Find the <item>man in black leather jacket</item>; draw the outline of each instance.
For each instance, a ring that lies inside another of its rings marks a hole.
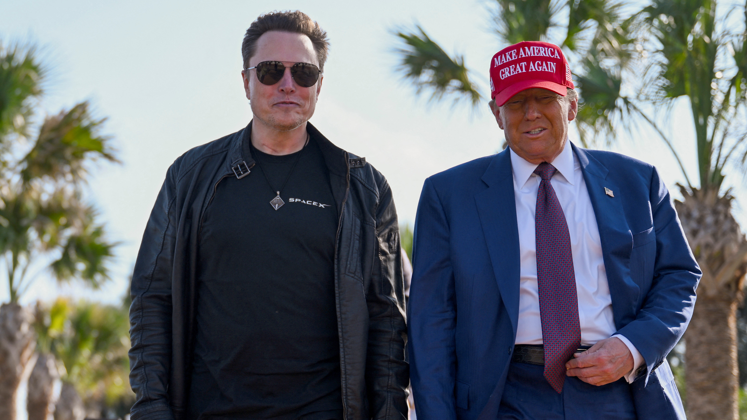
[[[278,12],[260,16],[248,29],[242,46],[244,87],[255,117],[245,129],[188,151],[170,166],[145,231],[132,279],[130,381],[137,398],[131,412],[131,419],[275,418],[280,419],[404,419],[407,415],[406,390],[409,379],[404,354],[406,334],[402,266],[397,218],[390,188],[385,178],[366,161],[333,145],[310,122],[323,80],[321,76],[327,52],[326,32],[302,12]]]

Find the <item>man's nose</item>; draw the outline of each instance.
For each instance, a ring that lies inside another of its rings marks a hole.
[[[541,115],[538,107],[536,101],[530,99],[526,101],[525,108],[525,118],[528,120],[533,120],[539,118]]]
[[[279,83],[279,90],[287,94],[290,93],[295,92],[296,89],[294,80],[292,78],[290,68],[286,68],[284,71],[283,76]]]

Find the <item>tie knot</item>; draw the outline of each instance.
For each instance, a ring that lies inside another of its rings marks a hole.
[[[556,168],[549,163],[543,161],[534,171],[534,173],[541,177],[542,180],[549,181],[557,171]]]

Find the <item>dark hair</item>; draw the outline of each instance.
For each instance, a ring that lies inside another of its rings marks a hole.
[[[265,33],[269,31],[280,31],[303,34],[309,37],[315,50],[319,64],[320,69],[323,70],[328,53],[329,43],[326,32],[321,27],[307,15],[299,11],[287,11],[283,12],[273,12],[259,16],[250,26],[247,30],[242,43],[243,66],[245,70],[248,67],[250,58],[256,53],[256,44],[258,39]]]

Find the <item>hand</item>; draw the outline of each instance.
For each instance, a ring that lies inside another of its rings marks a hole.
[[[629,349],[621,340],[616,337],[612,337],[598,342],[585,352],[575,353],[573,359],[566,363],[567,376],[574,376],[587,383],[598,386],[605,385],[616,381],[633,370],[634,364],[634,359]]]

